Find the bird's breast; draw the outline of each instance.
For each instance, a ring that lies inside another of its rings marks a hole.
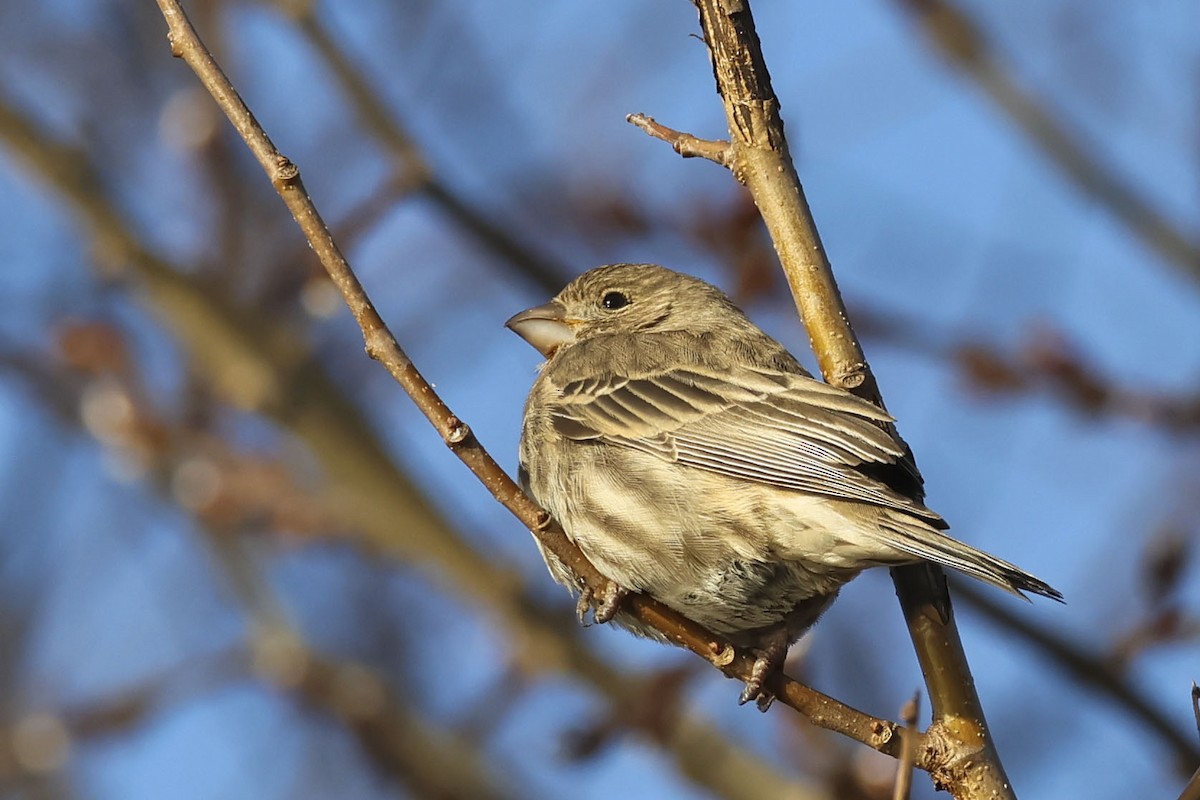
[[[567,533],[601,572],[625,588],[645,592],[714,631],[727,635],[780,623],[804,600],[836,591],[855,571],[828,567],[818,559],[811,562],[780,558],[778,542],[786,526],[803,535],[806,525],[785,502],[796,493],[679,465],[627,447],[597,442],[571,442],[559,439],[553,447],[531,448],[525,455],[531,493],[562,523]],[[820,547],[821,532],[813,531],[813,550]]]

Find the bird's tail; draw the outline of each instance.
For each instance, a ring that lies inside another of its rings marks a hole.
[[[887,545],[906,554],[949,567],[1010,592],[1028,600],[1024,592],[1029,592],[1063,602],[1063,595],[1050,585],[1010,563],[988,553],[961,542],[930,526],[921,520],[901,512],[885,509],[879,520],[879,531]]]

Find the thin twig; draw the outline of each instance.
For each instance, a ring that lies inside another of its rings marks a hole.
[[[466,464],[487,489],[588,586],[599,591],[607,581],[564,534],[560,526],[521,491],[474,437],[469,427],[453,414],[412,363],[387,328],[340,251],[304,188],[297,168],[275,148],[200,39],[177,0],[157,0],[166,21],[173,54],[183,59],[197,74],[256,157],[343,296],[362,331],[367,353],[388,370],[443,438],[448,447]],[[817,725],[835,730],[885,753],[896,755],[899,746],[898,727],[892,722],[872,717],[782,675],[770,686],[782,703],[802,712]],[[701,656],[728,675],[743,681],[750,677],[754,656],[731,645],[649,597],[637,594],[627,599],[625,609],[675,643]]]
[[[729,142],[702,139],[691,134],[675,130],[659,123],[649,116],[639,113],[627,115],[626,121],[653,137],[671,144],[674,150],[684,158],[700,157],[726,167],[730,167],[733,153]]]
[[[917,726],[919,708],[920,692],[916,691],[900,710],[900,720],[903,724],[901,753],[897,765],[897,773],[893,791],[893,800],[908,800],[911,794],[912,778],[912,771],[916,756],[917,735],[919,732]]]

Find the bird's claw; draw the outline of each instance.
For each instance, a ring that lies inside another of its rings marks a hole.
[[[756,651],[757,657],[739,699],[739,704],[743,705],[753,700],[760,711],[765,713],[774,701],[776,695],[765,687],[766,682],[777,673],[781,672],[788,648],[788,642],[785,634],[781,636],[775,635],[760,649]]]
[[[629,592],[612,581],[607,581],[599,592],[593,591],[591,587],[584,586],[577,600],[576,609],[576,615],[581,625],[587,626],[591,624],[604,624],[610,622],[615,616],[622,602]],[[590,624],[587,620],[588,611],[595,601],[595,610]]]
[[[593,621],[598,624],[606,624],[614,618],[621,604],[629,592],[610,580],[605,586],[597,600],[596,607],[593,616]]]
[[[587,620],[588,612],[591,606],[591,602],[593,595],[591,588],[585,585],[582,589],[577,599],[576,608],[576,616],[580,624],[585,627],[591,624]]]

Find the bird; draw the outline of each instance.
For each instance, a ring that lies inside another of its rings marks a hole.
[[[1026,592],[1062,601],[1062,593],[1015,565],[949,536],[947,522],[923,503],[923,481],[908,448],[893,431],[893,418],[879,406],[814,378],[786,348],[755,325],[718,286],[659,265],[623,263],[595,267],[573,280],[550,302],[515,314],[504,324],[545,356],[525,404],[519,448],[519,479],[524,490],[553,516],[613,589],[595,598],[553,554],[538,544],[553,579],[579,594],[580,619],[594,601],[596,622],[612,622],[639,635],[664,640],[662,635],[619,608],[628,592],[642,592],[756,655],[754,666],[738,700],[766,710],[773,698],[765,683],[782,667],[789,646],[814,624],[845,584],[866,569],[926,562],[938,563],[1027,599]]]

